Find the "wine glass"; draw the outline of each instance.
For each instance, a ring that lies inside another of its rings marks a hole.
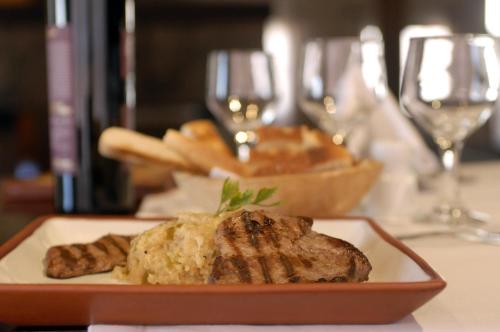
[[[456,226],[481,227],[482,222],[476,213],[467,209],[463,204],[460,198],[457,178],[463,144],[466,138],[489,119],[498,96],[499,78],[498,61],[495,49],[496,40],[490,36],[465,34],[436,37],[411,38],[402,80],[400,101],[402,106],[424,130],[430,134],[439,148],[443,168],[440,203],[432,209],[431,214],[421,217],[423,221],[444,223],[457,230]],[[478,236],[486,234],[476,232]]]
[[[256,142],[256,136],[254,130],[260,126],[272,123],[275,117],[275,111],[272,105],[276,97],[275,92],[271,56],[261,51],[255,50],[216,50],[209,53],[207,68],[207,90],[206,101],[209,109],[220,122],[233,134],[237,149],[238,158],[243,161],[248,160],[250,146]]]
[[[300,73],[299,102],[304,113],[319,127],[332,135],[334,144],[344,144],[347,137],[355,128],[367,120],[370,110],[386,92],[386,74],[383,56],[383,48],[382,41],[374,39],[361,41],[359,37],[341,37],[325,39],[320,38],[309,41],[305,44]]]

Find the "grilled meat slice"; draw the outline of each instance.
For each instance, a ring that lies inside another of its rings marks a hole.
[[[45,264],[45,272],[48,277],[62,279],[97,273],[110,271],[116,266],[122,266],[126,264],[127,257],[133,236],[126,236],[109,234],[92,243],[64,245],[54,246],[48,249],[44,262]]]
[[[266,283],[313,282],[359,282],[368,280],[368,275],[371,270],[371,265],[364,254],[348,242],[312,231],[312,219],[303,217],[288,217],[266,214],[260,211],[251,212],[243,211],[225,220],[218,226],[215,237],[215,242],[217,254],[209,280],[210,283],[225,284],[245,283],[260,284]]]

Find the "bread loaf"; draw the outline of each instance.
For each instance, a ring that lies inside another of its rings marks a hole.
[[[202,142],[199,142],[183,135],[178,131],[172,129],[168,129],[163,139],[166,146],[180,154],[180,155],[198,168],[208,173],[215,167],[243,176],[247,175],[246,167],[235,158],[226,154],[210,148]]]
[[[187,161],[183,156],[172,149],[169,149],[160,139],[123,128],[117,127],[112,127],[105,130],[101,135],[99,139],[98,146],[99,153],[106,157],[133,163],[149,163],[158,164],[178,170],[193,172],[197,173],[201,171],[192,164]]]
[[[353,162],[353,158],[344,146],[335,145],[332,141],[330,136],[318,130],[312,129],[305,126],[281,128],[268,126],[257,129],[258,142],[254,148],[250,152],[249,164],[252,168],[252,175],[259,176],[311,172],[337,169],[351,166]]]
[[[219,133],[216,127],[212,121],[204,119],[198,120],[190,121],[182,125],[180,129],[181,134],[194,140],[202,143],[218,152],[232,158],[233,154],[231,150]]]

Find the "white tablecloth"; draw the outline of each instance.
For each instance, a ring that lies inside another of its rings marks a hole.
[[[439,273],[444,277],[448,284],[444,291],[431,301],[419,309],[414,314],[415,319],[424,331],[500,331],[500,246],[494,246],[468,242],[444,235],[404,241],[420,255]],[[462,199],[468,207],[490,214],[494,222],[500,222],[500,162],[482,162],[476,163],[464,164],[462,175],[466,179],[462,185]]]
[[[455,238],[449,235],[441,235],[404,241],[428,262],[439,273],[444,277],[448,284],[444,291],[435,298],[401,321],[392,325],[308,326],[281,327],[275,326],[225,326],[186,326],[156,327],[92,326],[88,330],[93,332],[130,331],[252,331],[359,331],[480,331],[500,331],[500,246],[495,246],[469,242]],[[500,162],[465,163],[462,174],[466,181],[462,185],[462,197],[467,206],[491,215],[494,221],[500,222]],[[433,199],[433,194],[421,194],[418,199],[420,205],[428,205]],[[388,231],[398,228],[387,226]]]

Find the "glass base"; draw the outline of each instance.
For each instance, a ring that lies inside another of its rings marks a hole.
[[[448,226],[449,233],[455,235],[456,237],[470,241],[496,245],[500,245],[500,224],[490,222],[489,215],[481,212],[468,210],[460,207],[452,207],[445,205],[435,207],[429,214],[418,217],[417,221],[422,223],[446,225]]]
[[[455,207],[448,205],[441,205],[433,208],[431,212],[419,218],[418,222],[446,224],[444,225],[454,226],[468,224],[474,226],[479,226],[484,224],[488,222],[489,216],[481,212],[473,211],[460,207]]]

